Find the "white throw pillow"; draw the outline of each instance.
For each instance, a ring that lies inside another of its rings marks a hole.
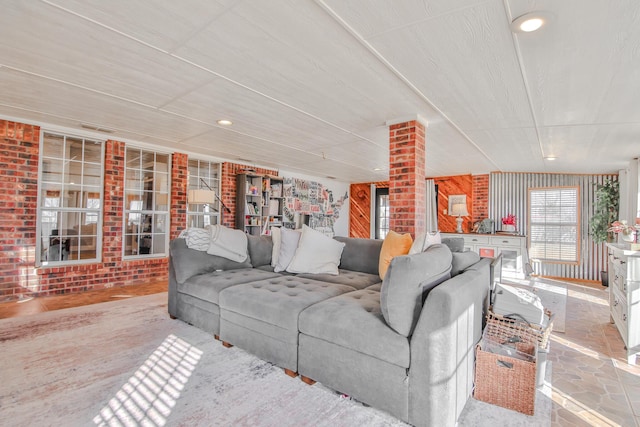
[[[333,239],[305,225],[304,224],[297,250],[286,271],[293,273],[324,274],[339,275],[338,267],[345,244]]]
[[[429,247],[434,244],[441,244],[441,236],[439,231],[434,233],[426,232],[428,233],[419,234],[414,241],[409,251],[409,255],[420,253],[425,251]]]
[[[273,268],[277,265],[281,244],[281,231],[280,227],[271,227],[272,245],[273,243],[271,265]]]
[[[274,272],[281,272],[286,270],[295,254],[301,234],[299,230],[292,230],[285,228],[281,228],[281,239],[280,250],[277,258],[277,262],[274,268]]]
[[[440,232],[438,231],[434,233],[429,233],[429,232],[425,234],[425,239],[424,244],[422,250],[423,252],[429,248],[431,246],[435,244],[440,244],[442,243],[441,236]]]

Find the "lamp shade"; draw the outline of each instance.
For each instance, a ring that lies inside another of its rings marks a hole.
[[[450,215],[453,216],[465,216],[469,215],[468,211],[467,210],[466,203],[454,203],[451,210]]]
[[[189,204],[210,204],[214,203],[216,195],[214,191],[196,189],[198,190],[189,190],[187,199]]]

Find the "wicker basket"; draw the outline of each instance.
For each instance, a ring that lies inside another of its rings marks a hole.
[[[484,339],[476,348],[475,386],[474,397],[478,400],[520,412],[529,415],[533,415],[534,411],[536,388],[536,361],[537,345],[533,344],[520,342],[515,344],[517,351],[512,348],[513,357],[484,350],[483,346],[488,348],[492,345]]]
[[[486,335],[491,338],[500,343],[507,342],[514,337],[518,337],[521,341],[529,343],[537,343],[540,348],[544,349],[546,348],[553,325],[553,316],[549,310],[544,310],[549,319],[546,329],[539,325],[527,323],[526,321],[515,319],[497,314],[490,309],[487,315]]]

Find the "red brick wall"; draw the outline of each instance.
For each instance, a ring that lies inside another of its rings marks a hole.
[[[423,233],[426,229],[426,207],[425,156],[425,127],[416,120],[407,122],[395,124],[389,127],[390,150],[389,189],[390,219],[390,229],[400,233],[411,233],[415,239],[416,234]]]
[[[136,284],[168,279],[167,258],[153,258],[131,261],[122,260],[124,156],[125,143],[107,140],[105,150],[105,170],[102,262],[54,267],[36,267],[35,260],[37,205],[37,181],[40,128],[34,126],[0,120],[0,155],[6,166],[0,169],[0,199],[3,205],[0,215],[0,266],[2,273],[0,284],[0,300],[16,298],[22,294],[39,295],[58,294]],[[172,194],[177,193],[171,206],[180,204],[180,197],[186,200],[186,155],[178,155],[173,157],[178,160],[173,166],[172,175],[184,180],[182,193],[176,186],[172,186]],[[178,233],[179,226],[185,223],[185,213],[172,209],[171,221],[172,225],[171,235]]]
[[[187,221],[187,200],[188,178],[188,155],[180,153],[173,153],[172,158],[171,185],[171,205],[170,209],[171,215],[171,226],[170,239],[177,238],[181,231],[185,229]]]
[[[277,176],[279,171],[270,169],[252,167],[247,165],[226,162],[222,164],[221,183],[221,198],[226,206],[232,211],[230,213],[223,210],[224,211],[222,224],[230,228],[235,228],[236,198],[236,174],[244,173],[243,169],[251,169],[255,174]]]
[[[474,223],[483,219],[488,218],[489,206],[489,174],[482,175],[473,175],[473,184],[472,196],[473,202],[472,221]]]
[[[0,169],[0,300],[17,293],[27,293],[32,289],[37,288],[38,278],[34,267],[35,259],[37,191],[37,181],[40,127],[0,120],[0,156],[4,165]]]

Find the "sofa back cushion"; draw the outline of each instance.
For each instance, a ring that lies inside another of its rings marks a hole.
[[[426,294],[433,288],[451,277],[452,253],[446,245],[436,244],[428,248],[425,252],[409,255],[397,256],[392,259],[382,284],[381,291],[381,308],[383,316],[388,325],[400,334],[406,337],[410,336],[420,315]]]
[[[460,237],[455,237],[451,238],[443,238],[441,239],[441,243],[447,245],[452,252],[463,252],[464,250],[464,238]]]
[[[218,270],[229,270],[252,267],[250,255],[244,262],[240,263],[219,256],[211,255],[201,251],[188,248],[185,239],[178,238],[171,241],[170,246],[170,258],[176,277],[177,283],[183,283],[189,278],[199,274],[207,273]]]
[[[453,252],[452,255],[453,256],[452,263],[452,269],[451,273],[452,277],[457,275],[465,271],[466,269],[480,261],[480,257],[478,253],[470,251],[464,252]]]
[[[273,245],[271,236],[264,235],[258,236],[247,234],[248,244],[248,251],[252,265],[255,267],[265,266],[271,264],[272,252]]]
[[[341,258],[339,268],[348,270],[377,275],[379,274],[378,265],[383,240],[343,237],[337,236],[333,239],[345,243]]]

